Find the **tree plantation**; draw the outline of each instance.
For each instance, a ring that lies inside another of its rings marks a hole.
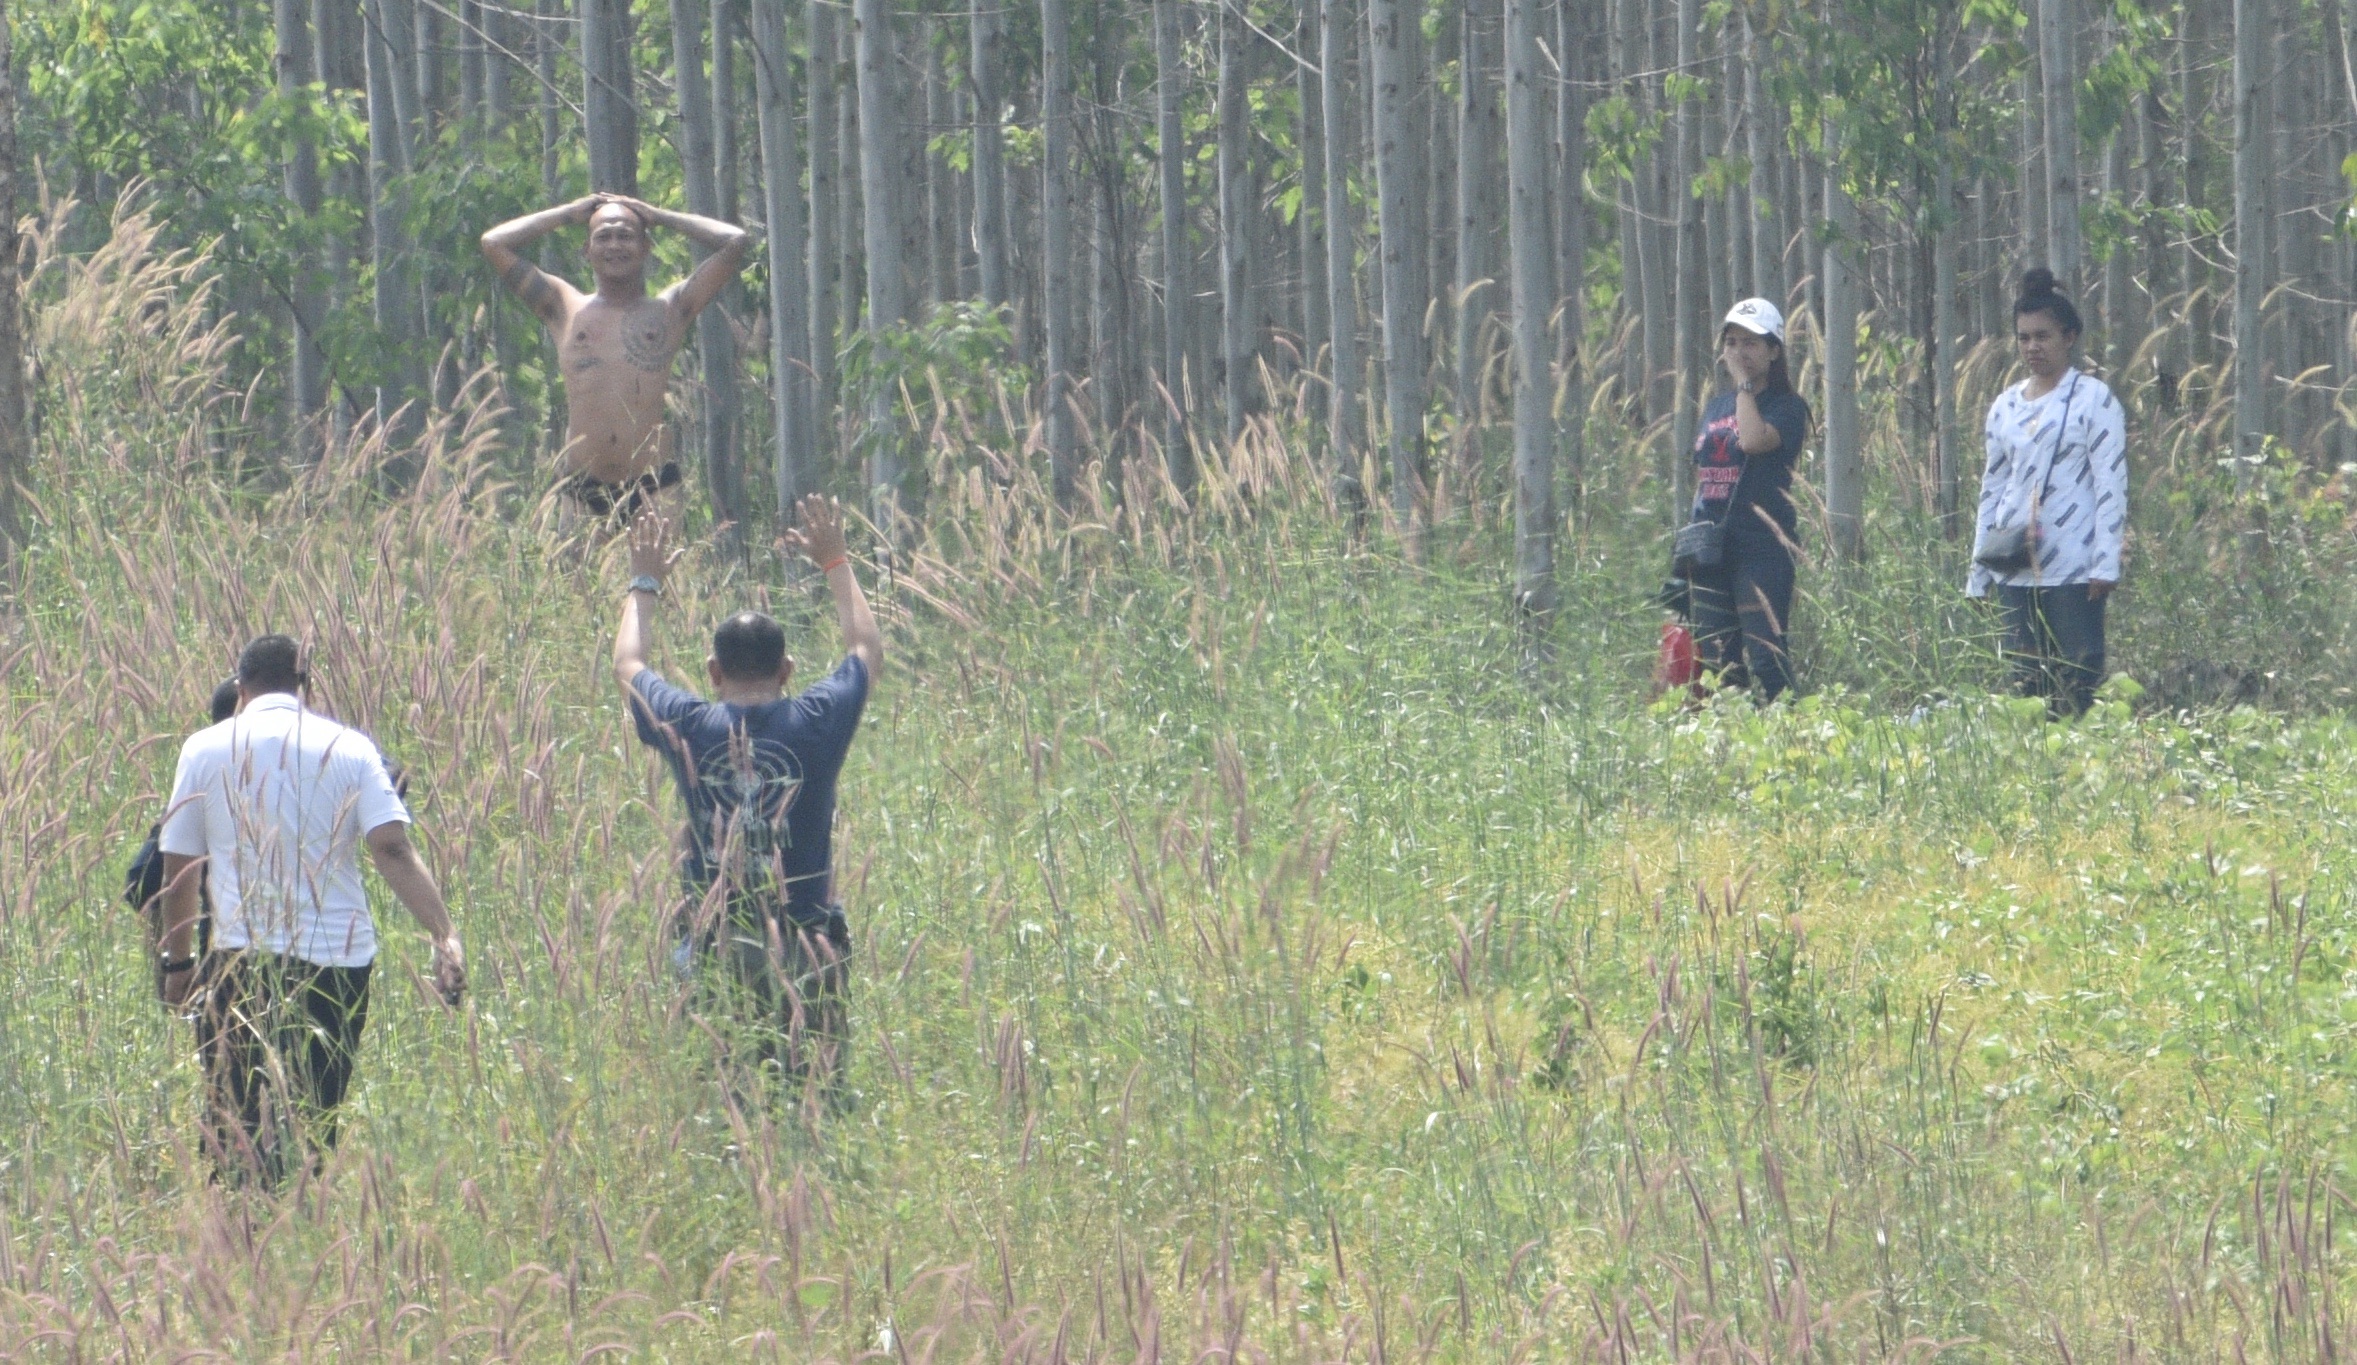
[[[2337,1362],[2357,1325],[2357,716],[2357,0],[0,0],[0,1132],[0,1359],[1405,1364],[1409,1362]],[[321,924],[333,901],[344,944],[311,957],[257,928],[263,906]],[[322,866],[272,882],[253,860],[318,838]]]

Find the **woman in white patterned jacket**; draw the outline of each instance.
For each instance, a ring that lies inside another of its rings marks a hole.
[[[2055,715],[2075,715],[2087,709],[2104,673],[2106,602],[2120,580],[2127,507],[2125,410],[2102,380],[2073,366],[2071,355],[2082,328],[2080,316],[2047,269],[2026,272],[2015,306],[2016,341],[2028,379],[2003,391],[1991,405],[1985,425],[1986,457],[1967,595],[1984,598],[1994,588],[2004,619],[2004,647],[2023,695],[2045,697]]]

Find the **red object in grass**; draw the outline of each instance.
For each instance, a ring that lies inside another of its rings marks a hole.
[[[1700,681],[1701,671],[1693,633],[1690,626],[1682,622],[1670,621],[1662,624],[1654,681],[1658,693],[1677,688],[1696,689]]]

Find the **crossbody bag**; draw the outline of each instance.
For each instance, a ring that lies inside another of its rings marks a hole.
[[[2053,470],[2067,433],[2067,424],[2080,375],[2075,369],[2036,498],[2016,509],[2019,515],[1995,525],[1978,528],[1973,554],[1974,562],[1996,573],[2009,574],[2033,567],[2038,549],[2037,514],[2050,489]]]

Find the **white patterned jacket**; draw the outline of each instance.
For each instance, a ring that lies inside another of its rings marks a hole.
[[[1965,584],[1968,596],[1984,597],[1993,585],[2041,587],[2120,579],[2128,505],[2125,411],[2104,381],[2075,368],[2048,393],[2035,401],[2026,396],[2027,381],[2004,390],[1990,406],[1985,425],[1986,459],[1975,531],[1983,533],[1998,525],[2019,523],[2024,506],[2034,509],[2038,524],[2037,561],[2031,568],[2000,575],[1975,562]]]

